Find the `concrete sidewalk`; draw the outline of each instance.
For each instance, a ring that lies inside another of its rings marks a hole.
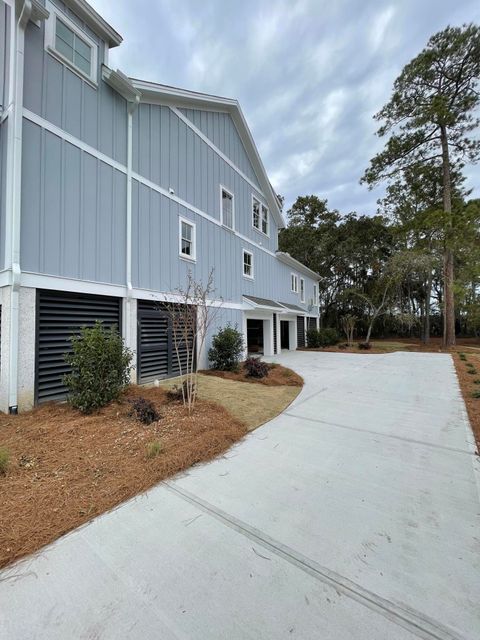
[[[11,640],[102,639],[263,639],[294,638],[331,640],[453,639],[480,638],[480,577],[478,461],[451,359],[448,355],[405,353],[370,355],[294,352],[276,358],[305,376],[305,389],[285,413],[248,436],[222,458],[157,487],[44,549],[42,553],[0,574],[0,637]]]

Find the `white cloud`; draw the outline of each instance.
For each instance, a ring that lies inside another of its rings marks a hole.
[[[372,117],[390,96],[393,81],[404,65],[424,46],[430,35],[448,25],[480,20],[480,6],[477,0],[393,0],[383,3],[378,0],[244,0],[240,3],[230,0],[181,0],[174,3],[170,0],[115,0],[90,0],[95,7],[124,37],[124,44],[111,52],[111,65],[133,76],[239,99],[272,182],[289,206],[299,194],[312,193],[329,198],[331,206],[340,209],[374,213],[379,192],[370,192],[358,182],[370,159],[382,144],[374,135],[377,126]],[[469,182],[472,187],[480,177],[477,167],[468,169]]]

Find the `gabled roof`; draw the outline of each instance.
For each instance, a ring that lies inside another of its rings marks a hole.
[[[101,17],[93,8],[93,7],[84,0],[64,0],[64,4],[68,7],[92,29],[96,33],[107,42],[110,48],[119,46],[123,40],[122,36]]]
[[[201,93],[131,78],[132,85],[142,93],[141,102],[165,104],[175,107],[224,111],[230,115],[236,127],[254,170],[258,178],[261,189],[266,199],[271,212],[275,219],[279,228],[285,228],[285,223],[277,197],[270,183],[258,151],[238,101],[234,99]]]
[[[281,304],[277,302],[272,300],[243,294],[243,297],[247,302],[252,304],[252,306],[269,308],[278,309],[279,311],[283,311],[283,308]]]
[[[284,302],[280,302],[280,303],[285,309],[296,312],[300,312],[300,313],[304,314],[306,313],[305,309],[300,307],[300,306],[290,303]]]
[[[294,258],[288,253],[279,251],[277,251],[276,256],[280,261],[288,265],[292,268],[297,270],[302,273],[317,281],[321,279],[320,275],[315,272],[307,267],[305,265]]]

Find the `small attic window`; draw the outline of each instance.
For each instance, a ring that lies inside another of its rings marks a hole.
[[[96,84],[97,80],[97,67],[98,45],[92,40],[74,23],[51,4],[47,2],[50,15],[46,24],[45,35],[45,46],[48,51],[63,63],[70,67],[73,71],[82,77]]]

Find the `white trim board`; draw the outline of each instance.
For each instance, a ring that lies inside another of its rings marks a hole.
[[[51,275],[22,272],[21,279],[21,286],[24,287],[64,291],[69,292],[111,296],[122,298],[127,298],[128,290],[126,286],[82,280]],[[178,302],[183,300],[179,294],[139,288],[132,288],[132,298],[139,299],[173,302]],[[220,299],[213,299],[208,301],[209,306],[241,310],[245,309],[243,303],[227,302]],[[11,282],[5,282],[4,286],[8,286]]]
[[[72,135],[38,115],[24,107],[23,110],[23,117],[69,143],[87,153],[118,170],[126,174],[127,172],[127,166],[122,164],[105,154]]]
[[[221,158],[264,198],[267,199],[260,187],[256,184],[238,167],[200,130],[196,127],[192,121],[175,107],[168,105],[170,110],[182,121],[216,153]]]

